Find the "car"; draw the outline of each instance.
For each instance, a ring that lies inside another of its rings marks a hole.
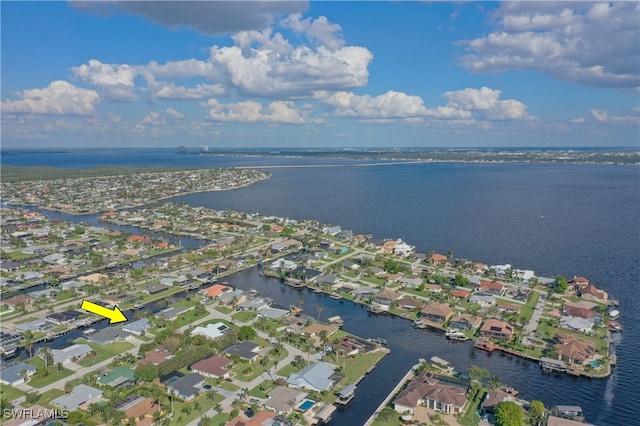
[[[228,377],[224,378],[224,380],[228,382],[232,382],[232,379]]]
[[[259,404],[262,402],[259,399],[255,398],[251,398],[250,401],[251,403],[255,404]]]
[[[203,386],[203,389],[206,390],[211,390],[212,388],[212,386],[207,384]]]

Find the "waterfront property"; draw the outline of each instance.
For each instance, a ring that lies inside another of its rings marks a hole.
[[[394,409],[400,413],[410,412],[412,415],[419,405],[436,410],[441,411],[446,414],[455,414],[462,413],[467,402],[466,389],[442,383],[430,372],[422,372],[412,379],[404,390],[397,396],[393,402]]]
[[[86,410],[89,404],[102,399],[103,395],[102,391],[93,387],[81,384],[75,387],[74,387],[70,394],[61,396],[53,400],[52,404],[72,411],[80,409],[82,410]]]

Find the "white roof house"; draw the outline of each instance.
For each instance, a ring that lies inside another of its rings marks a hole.
[[[209,324],[205,327],[198,326],[191,332],[191,336],[200,335],[212,339],[216,339],[224,335],[230,328],[225,324],[221,322],[216,322],[218,323]]]
[[[83,357],[92,351],[91,347],[85,344],[76,344],[66,348],[60,349],[52,349],[51,352],[53,359],[55,363],[63,363],[63,364],[71,362],[74,358],[79,359]]]

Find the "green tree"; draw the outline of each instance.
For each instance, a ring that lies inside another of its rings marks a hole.
[[[504,401],[497,404],[494,411],[495,425],[498,426],[525,426],[525,419],[523,410],[517,403],[510,401]]]
[[[568,285],[567,281],[565,277],[561,275],[558,275],[555,279],[555,288],[556,292],[560,294],[564,294],[567,290],[568,289]]]
[[[29,330],[28,330],[23,334],[25,347],[29,353],[29,357],[33,356],[32,352],[33,348],[33,342],[34,338],[33,333]]]
[[[136,379],[143,380],[149,382],[153,381],[155,379],[159,376],[158,367],[150,362],[148,362],[139,364],[134,371],[134,375]]]
[[[482,382],[490,377],[490,373],[488,370],[475,365],[471,365],[468,370],[468,374],[470,379],[475,382],[482,383]]]
[[[69,394],[73,391],[74,387],[73,383],[69,381],[67,381],[64,385],[64,391],[68,394]]]
[[[25,396],[25,400],[28,405],[32,405],[36,403],[39,399],[40,398],[40,394],[37,392],[30,392],[32,393],[27,393]]]
[[[544,421],[545,407],[542,401],[536,400],[532,400],[529,406],[528,418],[528,422],[531,426],[535,426],[540,425]]]
[[[257,335],[256,331],[250,326],[243,326],[238,329],[237,334],[237,338],[241,341],[250,340],[254,339]]]
[[[323,309],[323,308],[322,304],[318,304],[316,308],[317,312],[318,312],[317,321],[319,322],[320,315]]]

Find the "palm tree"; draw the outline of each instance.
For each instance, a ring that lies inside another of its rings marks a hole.
[[[51,351],[48,347],[44,347],[39,350],[39,356],[43,359],[45,364],[45,368],[48,369],[49,365],[54,363],[53,357]]]
[[[318,304],[316,308],[317,312],[318,312],[317,321],[318,323],[319,321],[320,315],[323,309],[323,308],[322,304]]]
[[[33,333],[29,330],[27,330],[23,335],[25,343],[25,346],[29,354],[30,359],[33,355],[32,352],[33,346],[33,342],[34,338]]]

